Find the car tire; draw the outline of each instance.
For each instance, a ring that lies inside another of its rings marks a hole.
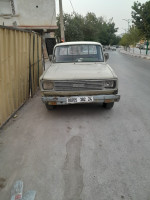
[[[106,109],[112,109],[114,105],[114,102],[110,102],[112,103],[103,103],[103,107]]]
[[[49,110],[53,110],[55,106],[51,105],[49,105],[46,103],[45,105],[48,111]]]

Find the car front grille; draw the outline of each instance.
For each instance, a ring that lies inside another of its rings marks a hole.
[[[98,80],[77,80],[71,81],[67,80],[69,81],[55,81],[54,84],[54,90],[57,91],[77,91],[98,90],[102,90],[104,87],[104,81]]]

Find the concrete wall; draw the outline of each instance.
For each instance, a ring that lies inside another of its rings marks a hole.
[[[17,24],[17,26],[23,26],[21,27],[27,26],[44,27],[53,28],[53,26],[55,30],[56,26],[56,17],[55,0],[0,0],[0,25],[3,25],[3,22],[5,26],[12,26],[13,24]],[[12,14],[12,4],[14,4],[15,14]],[[9,16],[7,15],[10,14]]]

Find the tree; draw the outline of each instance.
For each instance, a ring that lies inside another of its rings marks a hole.
[[[104,45],[114,44],[118,44],[119,39],[115,34],[117,30],[117,28],[115,28],[115,24],[111,18],[108,22],[102,17],[97,18],[95,14],[88,12],[85,17],[82,16],[76,13],[70,14],[64,14],[65,37],[65,40],[68,41],[96,41],[101,43]],[[58,29],[55,33],[55,34],[59,42],[60,34],[60,28],[58,28]],[[57,26],[60,27],[60,19],[58,15],[57,20]]]
[[[84,24],[84,20],[82,16],[75,13],[71,14],[64,14],[64,19],[65,35],[65,40],[68,41],[80,41],[84,40],[83,29]],[[55,33],[58,40],[59,42],[60,34],[60,16],[57,16],[57,26],[59,27],[57,31]]]
[[[84,40],[83,28],[84,24],[84,20],[82,16],[77,14],[70,14],[72,15],[68,15],[68,19],[66,19],[65,24],[65,29],[66,41],[80,41]]]
[[[139,41],[141,38],[139,30],[134,26],[132,26],[128,32],[129,33],[124,34],[122,38],[121,39],[120,44],[127,47],[130,45],[133,45],[133,48],[135,46],[138,41],[139,43]]]
[[[132,26],[129,31],[130,43],[131,45],[135,46],[138,41],[139,43],[139,41],[141,38],[140,33],[138,28],[134,26]]]
[[[83,28],[84,35],[84,39],[87,41],[98,41],[98,30],[97,28],[98,24],[98,20],[95,14],[93,13],[87,13],[87,14],[84,18],[84,30]]]
[[[143,35],[146,39],[150,39],[150,1],[146,1],[148,2],[142,4],[137,1],[138,2],[134,2],[134,6],[133,4],[132,9],[133,9],[132,14],[133,22],[135,25],[139,30],[141,35]]]
[[[120,45],[127,47],[129,46],[131,42],[130,39],[130,34],[129,33],[125,33],[122,37],[120,43]]]

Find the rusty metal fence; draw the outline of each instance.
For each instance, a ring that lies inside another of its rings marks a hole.
[[[28,98],[33,96],[36,91],[38,87],[39,81],[39,77],[42,73],[43,69],[42,68],[42,56],[41,41],[41,37],[37,34],[32,32],[11,28],[0,26],[0,127],[12,116],[15,111],[25,103]]]

